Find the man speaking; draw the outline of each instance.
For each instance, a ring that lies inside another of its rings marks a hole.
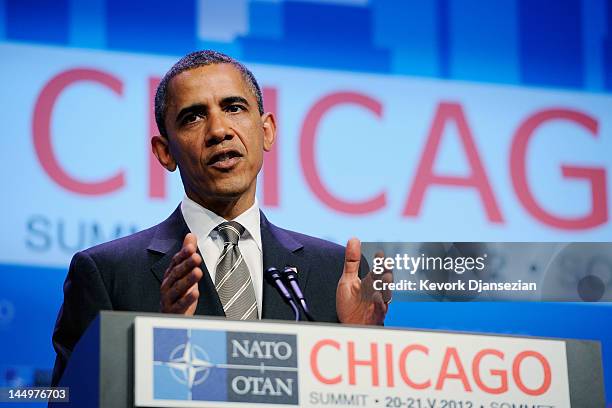
[[[169,70],[159,84],[155,99],[155,116],[160,135],[152,138],[152,150],[162,166],[170,171],[179,170],[186,195],[178,208],[163,222],[144,231],[79,252],[73,257],[64,287],[64,301],[55,326],[53,342],[57,354],[52,383],[57,384],[75,345],[89,324],[101,310],[114,310],[224,316],[239,320],[266,318],[292,320],[294,315],[273,286],[264,280],[263,271],[271,267],[295,266],[301,287],[315,321],[360,324],[383,324],[390,293],[374,292],[372,283],[376,278],[365,270],[367,264],[362,261],[358,239],[349,240],[346,249],[333,243],[279,228],[270,223],[260,211],[256,198],[257,176],[263,164],[263,153],[270,150],[276,138],[276,124],[273,114],[264,112],[261,90],[252,73],[242,64],[223,54],[212,51],[200,51],[185,56]]]

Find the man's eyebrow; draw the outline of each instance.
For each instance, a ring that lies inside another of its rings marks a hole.
[[[230,96],[223,98],[221,101],[221,105],[224,106],[230,105],[234,103],[241,103],[247,106],[250,106],[246,98],[239,96]]]
[[[184,108],[180,110],[176,117],[176,121],[179,122],[186,114],[193,113],[198,113],[203,112],[206,110],[206,106],[202,104],[198,103],[191,105]]]

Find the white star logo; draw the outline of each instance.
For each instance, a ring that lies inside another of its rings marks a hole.
[[[210,358],[202,348],[196,345],[192,344],[190,336],[186,343],[178,346],[170,353],[170,361],[162,364],[171,369],[172,376],[181,384],[187,384],[190,390],[195,385],[203,383],[210,374],[210,369],[216,365],[210,362]]]

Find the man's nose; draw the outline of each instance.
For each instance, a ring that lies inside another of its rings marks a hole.
[[[208,146],[217,144],[222,142],[223,140],[232,138],[233,136],[231,130],[224,112],[221,111],[217,112],[209,112],[208,119],[208,123],[206,139],[206,145]]]

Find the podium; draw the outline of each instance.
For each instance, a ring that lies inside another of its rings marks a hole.
[[[59,385],[70,387],[70,402],[49,406],[100,407],[167,406],[180,407],[336,407],[344,406],[472,408],[525,406],[599,408],[605,405],[600,345],[594,341],[555,339],[325,324],[267,321],[241,322],[211,317],[183,317],[169,315],[103,311],[92,323],[75,348]]]

